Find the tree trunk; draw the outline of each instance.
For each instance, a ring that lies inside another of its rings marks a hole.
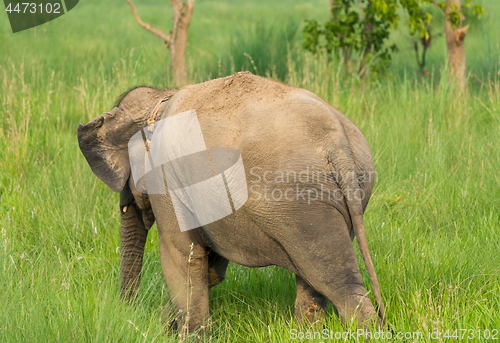
[[[457,83],[463,89],[466,85],[466,61],[465,46],[464,42],[467,30],[469,26],[462,27],[463,17],[460,25],[457,29],[453,30],[452,26],[447,17],[447,15],[452,9],[453,4],[457,5],[457,10],[461,13],[461,5],[460,0],[446,0],[446,6],[447,4],[446,13],[445,26],[447,46],[449,75],[450,79]]]
[[[164,33],[161,30],[154,28],[149,24],[142,21],[139,16],[132,1],[133,0],[126,0],[129,4],[132,12],[138,24],[150,32],[163,39],[171,54],[171,69],[176,86],[183,86],[188,83],[187,72],[185,65],[185,51],[187,43],[188,30],[194,8],[195,0],[188,0],[187,4],[182,0],[171,0],[171,4],[173,11],[174,26],[171,32],[171,36]]]
[[[173,14],[174,24],[170,42],[171,62],[171,69],[177,86],[183,86],[187,84],[187,72],[185,64],[185,53],[188,35],[188,30],[194,7],[194,0],[189,0],[187,5],[181,0],[171,0],[171,4],[173,9]]]

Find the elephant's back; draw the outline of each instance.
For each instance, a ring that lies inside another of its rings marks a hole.
[[[241,72],[230,76],[184,87],[177,92],[168,103],[164,111],[160,114],[159,118],[163,118],[187,111],[195,110],[206,142],[208,146],[229,146],[235,148],[239,145],[242,134],[249,129],[249,124],[258,125],[265,125],[271,119],[273,108],[279,107],[296,88],[279,82],[254,75],[249,72]],[[267,113],[266,119],[256,117],[252,114],[263,111]]]
[[[249,165],[255,164],[267,168],[283,169],[292,168],[304,168],[308,166],[325,164],[326,159],[324,127],[341,126],[349,141],[357,167],[367,171],[373,171],[373,162],[368,144],[362,134],[351,121],[330,105],[314,94],[306,90],[294,87],[247,72],[241,72],[233,75],[182,88],[171,99],[161,117],[165,117],[195,109],[207,147],[230,147],[238,149]]]
[[[199,117],[209,117],[213,119],[222,118],[227,118],[228,115],[233,116],[248,105],[256,102],[263,103],[271,103],[285,99],[289,93],[296,88],[279,82],[254,75],[249,72],[241,72],[233,75],[208,81],[203,83],[191,85],[181,88],[172,99],[170,108],[175,108],[175,113],[195,109]]]

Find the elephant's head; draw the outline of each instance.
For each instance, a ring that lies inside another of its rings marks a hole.
[[[129,158],[128,145],[130,138],[147,125],[147,121],[159,101],[167,96],[171,96],[177,91],[167,90],[160,90],[144,87],[139,87],[123,94],[120,99],[112,110],[101,115],[86,124],[80,124],[78,128],[78,140],[80,148],[95,175],[99,178],[115,192],[120,192],[121,236],[121,295],[129,299],[134,294],[138,287],[140,280],[140,271],[142,267],[142,258],[148,230],[153,224],[155,220],[147,195],[137,191],[131,181],[131,170]]]
[[[102,114],[86,124],[80,124],[78,128],[78,138],[79,146],[94,174],[99,178],[115,192],[120,192],[126,184],[131,174],[128,151],[128,142],[132,136],[146,126],[147,120],[159,100],[174,93],[170,90],[160,90],[144,87],[139,87],[125,93],[111,111]]]

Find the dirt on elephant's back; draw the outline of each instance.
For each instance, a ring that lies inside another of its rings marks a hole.
[[[195,109],[199,115],[221,116],[225,116],[229,113],[236,113],[238,107],[246,106],[253,103],[260,102],[264,104],[267,102],[271,103],[283,99],[292,91],[296,88],[246,72],[241,72],[227,77],[221,78],[190,86],[184,87],[190,95],[195,94],[195,96],[183,102],[183,107],[189,107],[191,101],[191,107]]]

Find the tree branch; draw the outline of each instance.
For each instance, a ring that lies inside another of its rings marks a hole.
[[[126,0],[130,6],[132,12],[137,22],[140,26],[164,40],[166,45],[169,45],[171,41],[171,37],[160,30],[152,27],[150,24],[146,23],[143,22],[140,18],[132,1],[130,0]]]

